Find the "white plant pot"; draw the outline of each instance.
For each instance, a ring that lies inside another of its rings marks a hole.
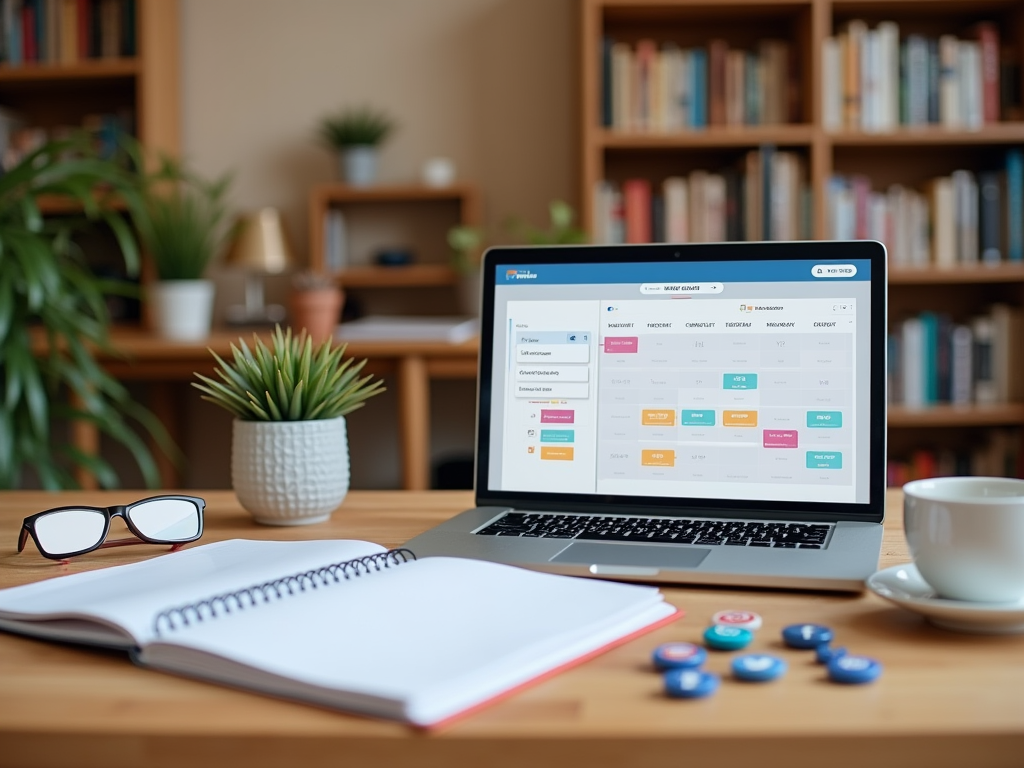
[[[351,147],[343,151],[340,156],[342,178],[351,186],[360,187],[372,186],[375,182],[377,175],[377,163],[378,151],[375,146],[362,145]]]
[[[208,337],[211,330],[215,287],[211,280],[182,280],[160,281],[149,287],[149,295],[152,308],[151,318],[155,333],[164,338],[181,341],[203,340]]]
[[[233,422],[231,467],[233,488],[242,506],[251,513],[257,522],[272,525],[301,525],[325,521],[344,499],[349,489],[350,475],[349,453],[345,417],[331,419],[275,422],[249,421],[237,419]]]

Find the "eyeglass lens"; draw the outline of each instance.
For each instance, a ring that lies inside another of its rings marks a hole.
[[[105,515],[100,511],[84,509],[67,509],[53,512],[37,519],[35,523],[35,533],[40,545],[43,550],[52,554],[59,554],[76,552],[91,548],[102,541],[106,520]]]
[[[199,532],[200,521],[198,508],[193,502],[179,499],[154,499],[137,505],[128,510],[127,514],[132,523],[144,536],[162,542],[173,542],[186,541],[195,537]]]

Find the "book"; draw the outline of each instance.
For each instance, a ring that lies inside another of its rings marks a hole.
[[[352,341],[436,341],[456,344],[468,341],[479,333],[479,323],[478,318],[438,316],[397,316],[372,315],[345,322],[339,325],[335,335],[341,342]]]
[[[999,264],[1002,260],[1002,188],[999,173],[994,171],[983,171],[978,175],[979,195],[979,247],[981,261],[987,264]]]
[[[652,194],[651,183],[646,179],[632,178],[624,181],[622,185],[625,223],[625,242],[632,244],[642,244],[651,242],[652,231],[651,198]]]
[[[1007,150],[1005,155],[1006,223],[1006,241],[1007,257],[1009,261],[1019,262],[1024,259],[1024,221],[1020,213],[1024,208],[1024,152],[1019,148],[1015,147]]]
[[[526,684],[673,620],[679,613],[656,588],[541,573],[485,561],[438,557],[416,560],[412,553],[354,540],[290,541],[229,540],[200,546],[143,561],[0,590],[0,629],[42,638],[127,650],[140,666],[314,704],[407,722],[422,727],[436,726]]]

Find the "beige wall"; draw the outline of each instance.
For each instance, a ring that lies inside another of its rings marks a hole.
[[[461,177],[481,185],[488,221],[497,222],[514,213],[541,223],[550,198],[576,199],[577,135],[575,3],[571,0],[183,0],[182,5],[182,83],[184,152],[198,170],[210,174],[235,171],[234,201],[241,209],[271,204],[283,209],[300,253],[306,248],[306,198],[311,184],[335,179],[334,157],[313,138],[318,118],[343,106],[370,104],[394,114],[400,127],[382,149],[381,181],[414,181],[425,159],[439,154],[453,159]]]
[[[335,179],[335,159],[314,140],[318,118],[343,106],[368,104],[393,113],[400,126],[381,152],[381,181],[414,181],[425,159],[436,155],[451,157],[461,178],[478,184],[482,192],[485,218],[492,232],[511,214],[542,224],[548,201],[559,197],[577,204],[578,125],[576,3],[572,0],[182,0],[182,101],[184,154],[196,170],[211,176],[233,171],[232,203],[240,210],[269,205],[282,209],[298,252],[305,258],[307,243],[307,191],[312,184]],[[371,404],[351,420],[354,487],[385,487],[398,484],[398,469],[394,462],[392,397]],[[186,478],[192,487],[226,487],[229,449],[227,421],[211,417],[209,404],[189,400],[192,439],[185,448],[193,463]],[[464,407],[470,392],[453,383],[440,387],[433,415],[435,453],[470,445],[471,418]],[[237,284],[221,279],[222,302],[236,299]]]

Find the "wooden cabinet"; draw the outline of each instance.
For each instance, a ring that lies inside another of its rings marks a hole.
[[[810,238],[859,237],[885,240],[890,258],[889,320],[895,336],[903,319],[933,312],[965,326],[997,304],[1019,310],[1024,304],[1024,261],[1009,259],[1006,230],[1011,221],[1024,219],[1024,201],[1007,191],[1007,155],[1024,147],[1020,84],[1024,61],[1024,1],[1012,0],[986,2],[837,0],[580,0],[581,89],[580,171],[583,223],[595,240],[636,242],[637,231],[654,239],[707,239],[669,237],[681,231],[694,236],[694,228],[673,229],[667,200],[656,201],[668,178],[690,178],[694,171],[745,176],[744,162],[762,152],[790,153],[801,178],[789,205],[799,205],[799,233]],[[860,221],[851,234],[839,226],[836,188],[854,178],[871,193],[885,194],[897,184],[921,195],[930,215],[925,236],[933,236],[943,215],[929,195],[933,180],[960,170],[1001,174],[1001,255],[992,264],[966,263],[960,254],[939,256],[934,241],[914,257],[898,244],[891,210],[883,234]],[[955,453],[992,454],[992,442],[1002,445],[1001,471],[1019,476],[1024,404],[1016,394],[994,403],[930,401],[910,408],[890,391],[889,444],[893,483],[917,474],[951,470],[948,457]],[[647,224],[631,230],[629,201],[624,189],[635,180],[654,200]],[[952,38],[964,52],[953,69],[938,55]],[[665,79],[678,71],[681,51],[691,80],[677,91]],[[740,224],[713,230],[721,239],[746,239],[751,228]],[[1024,379],[1024,355],[1011,354],[1010,380]],[[959,93],[943,91],[952,71],[963,85]],[[784,51],[785,64],[773,70],[771,49]],[[620,221],[607,224],[608,210],[625,210]],[[665,105],[678,97],[686,104],[681,114]],[[981,88],[974,101],[962,101],[973,87]],[[1012,349],[1024,343],[1020,335],[1005,342]],[[926,79],[908,87],[911,72]],[[767,71],[774,71],[775,83],[765,84]],[[924,51],[924,70],[914,51]]]

